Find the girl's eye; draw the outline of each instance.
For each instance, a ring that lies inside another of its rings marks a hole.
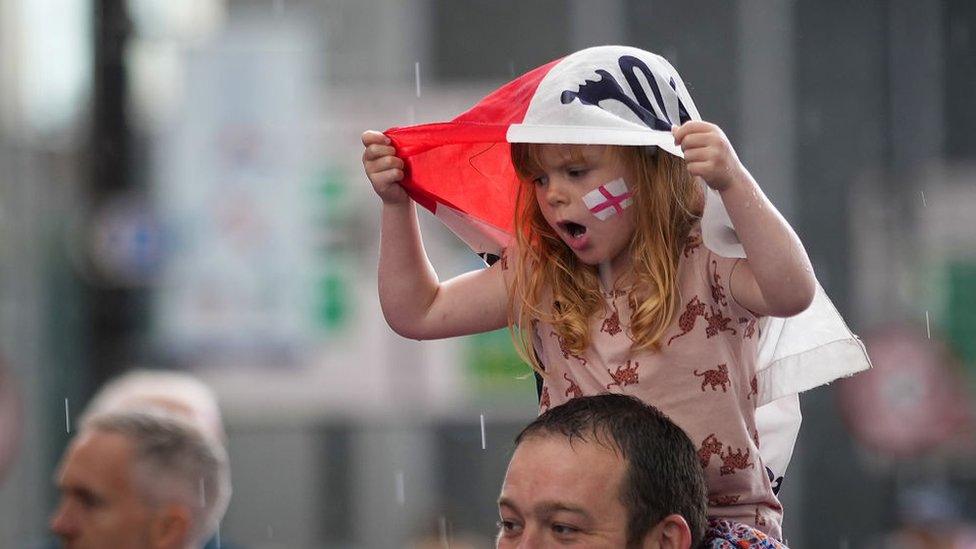
[[[545,176],[540,176],[533,179],[532,182],[535,186],[541,186],[545,185],[548,181],[548,178]]]
[[[576,178],[584,176],[587,172],[587,170],[583,168],[571,168],[567,170],[567,174],[572,178]]]

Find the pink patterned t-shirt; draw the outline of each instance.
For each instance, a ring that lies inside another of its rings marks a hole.
[[[728,282],[737,260],[717,256],[701,245],[700,227],[694,226],[679,261],[680,312],[662,339],[660,350],[632,352],[628,328],[631,310],[627,291],[605,292],[606,312],[595,317],[590,324],[591,346],[581,356],[566,349],[552,326],[542,322],[535,323],[535,350],[545,370],[541,407],[542,411],[578,396],[612,392],[632,395],[662,410],[689,435],[696,447],[707,481],[710,518],[725,519],[752,525],[781,540],[782,506],[774,494],[759,454],[759,440],[754,418],[757,401],[756,360],[759,335],[758,318],[732,299]]]

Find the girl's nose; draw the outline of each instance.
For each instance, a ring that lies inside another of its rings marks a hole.
[[[553,179],[548,184],[546,188],[546,201],[551,206],[559,206],[568,204],[570,201],[570,197],[565,186],[561,183]]]

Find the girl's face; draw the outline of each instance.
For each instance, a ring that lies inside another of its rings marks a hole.
[[[570,247],[580,260],[589,265],[609,264],[613,273],[621,273],[629,267],[630,259],[628,248],[635,229],[635,216],[633,207],[614,207],[610,204],[603,204],[605,193],[596,189],[621,178],[626,183],[629,191],[632,178],[611,146],[541,145],[539,173],[532,173],[530,179],[535,188],[536,199],[544,218],[566,245]],[[597,191],[590,200],[601,202],[597,209],[613,208],[614,213],[601,221],[584,202],[584,195]],[[610,185],[609,195],[619,195]]]

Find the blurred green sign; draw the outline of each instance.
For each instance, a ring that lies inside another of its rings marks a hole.
[[[502,329],[465,338],[464,361],[469,378],[472,384],[482,387],[504,389],[516,386],[523,386],[529,383],[525,378],[531,378],[532,370],[522,361],[515,349],[508,329]]]
[[[966,363],[971,375],[976,376],[976,262],[968,261],[954,261],[947,264],[946,319],[946,326],[949,339],[952,346],[960,358]]]

